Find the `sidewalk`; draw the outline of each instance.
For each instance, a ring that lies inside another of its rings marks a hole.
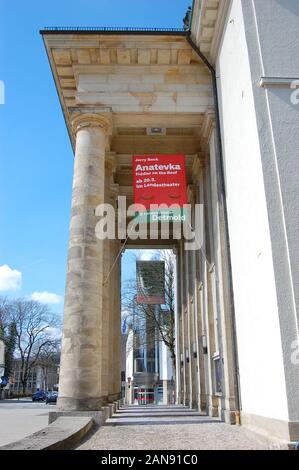
[[[1,424],[0,429],[0,446],[2,446],[18,440],[35,432],[43,428],[48,425],[48,409],[55,410],[55,405],[45,405],[45,403],[34,403],[29,399],[24,398],[19,400],[15,399],[9,400],[0,400],[0,420]]]
[[[269,448],[268,443],[261,437],[242,427],[228,425],[216,419],[201,415],[195,411],[179,406],[143,406],[128,406],[121,409],[88,439],[77,448],[84,450],[91,449],[96,450],[100,449],[107,450],[199,450],[265,450]]]

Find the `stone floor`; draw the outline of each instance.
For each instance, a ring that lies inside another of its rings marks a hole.
[[[262,437],[242,427],[227,425],[214,418],[207,417],[189,409],[179,406],[159,406],[155,407],[151,406],[143,407],[129,406],[121,409],[90,437],[76,449],[123,450],[212,450],[233,449],[248,450],[269,449],[268,444]]]

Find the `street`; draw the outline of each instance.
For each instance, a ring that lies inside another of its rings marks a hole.
[[[0,446],[2,446],[21,439],[24,437],[42,429],[48,425],[48,410],[55,410],[56,406],[54,405],[47,405],[43,402],[32,402],[30,398],[21,398],[23,399],[1,400],[0,403]]]

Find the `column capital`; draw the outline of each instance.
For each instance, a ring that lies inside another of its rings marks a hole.
[[[208,149],[212,133],[216,126],[216,116],[214,108],[211,107],[206,110],[202,126],[201,135],[201,140],[203,149]]]
[[[110,198],[113,205],[116,209],[116,201],[119,194],[119,184],[115,183],[113,183],[110,188]]]
[[[193,162],[192,169],[192,179],[194,184],[197,184],[200,178],[200,172],[201,170],[204,166],[204,159],[199,157],[198,155],[195,155]]]
[[[105,157],[105,166],[111,168],[113,173],[115,173],[116,169],[116,152],[110,152],[112,151],[107,152],[106,150]]]
[[[187,189],[187,193],[188,203],[193,203],[195,199],[195,185],[189,184],[191,185],[188,185]]]
[[[112,196],[116,199],[118,197],[119,193],[119,184],[115,183],[114,182],[111,186],[110,191]]]
[[[92,110],[86,110],[82,110],[75,112],[71,115],[71,120],[72,128],[75,135],[78,131],[84,128],[98,127],[102,129],[106,135],[110,135],[112,128],[112,122],[111,113],[107,112],[100,113],[96,112],[92,112]]]

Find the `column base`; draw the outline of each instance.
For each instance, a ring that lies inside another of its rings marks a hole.
[[[173,400],[174,386],[172,381],[170,380],[163,380],[163,405],[166,405],[173,404]]]
[[[94,398],[84,398],[62,397],[58,397],[57,404],[57,411],[96,411],[101,410],[102,407],[108,404],[108,399],[107,395],[102,397]]]
[[[228,410],[222,410],[223,419],[225,423],[232,425],[235,425],[236,423],[236,411]]]
[[[178,392],[177,394],[176,403],[177,405],[181,405],[182,403],[182,401],[181,394],[182,396],[181,392]]]
[[[209,406],[208,409],[208,415],[211,417],[219,417],[218,407],[213,406]]]
[[[198,397],[198,411],[201,412],[206,412],[207,408],[207,404],[206,395],[202,394],[199,394]]]
[[[190,409],[193,409],[193,403],[194,403],[192,395],[190,395],[188,399],[188,405]]]
[[[57,420],[58,418],[63,417],[88,417],[92,418],[94,422],[96,427],[102,426],[107,418],[104,412],[102,411],[49,411],[48,418],[48,424],[50,424]]]

